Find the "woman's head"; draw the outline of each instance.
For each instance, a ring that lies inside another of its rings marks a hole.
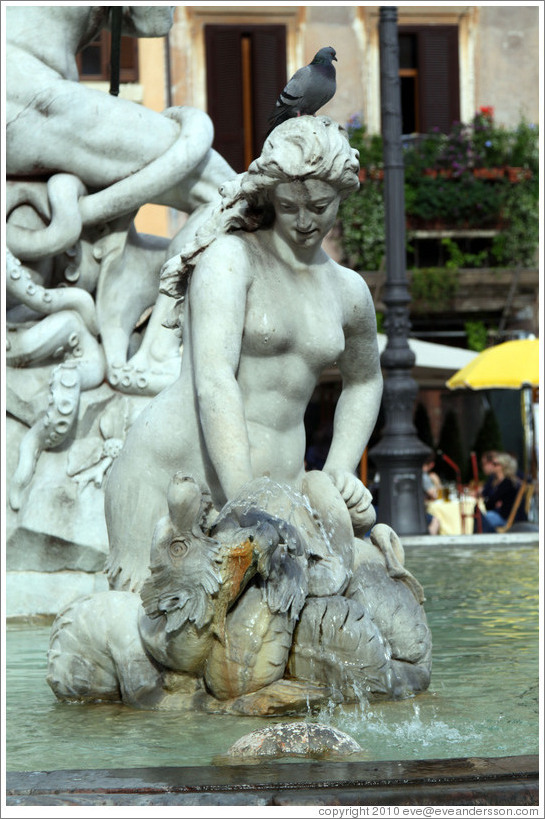
[[[275,192],[280,186],[321,182],[333,188],[339,202],[359,187],[359,153],[350,146],[347,133],[339,124],[327,117],[302,116],[290,119],[276,127],[266,140],[260,156],[252,162],[247,171],[220,189],[223,199],[222,207],[227,231],[238,230],[253,231],[257,229],[270,227],[275,219]]]
[[[427,472],[431,471],[435,465],[435,457],[433,454],[426,457],[422,465],[422,469]]]
[[[508,478],[512,480],[516,479],[517,466],[517,462],[515,458],[507,453],[502,452],[496,454],[493,464],[497,475],[498,473],[504,478]]]
[[[488,475],[494,472],[494,463],[496,459],[498,453],[494,450],[490,450],[484,452],[481,457],[481,467],[484,473]]]
[[[339,193],[332,185],[320,179],[310,178],[304,180],[297,180],[279,183],[270,193],[271,201],[274,211],[274,231],[280,236],[293,248],[313,250],[321,243],[336,221],[340,199]]]
[[[242,181],[241,189],[246,200],[252,204],[262,203],[268,198],[267,193],[281,183],[318,179],[334,187],[342,199],[359,188],[359,153],[350,146],[347,133],[339,124],[327,117],[302,116],[290,119],[276,127],[265,142],[260,157],[252,162]]]
[[[253,161],[246,172],[223,184],[219,190],[222,200],[217,210],[197,232],[195,239],[182,250],[177,270],[162,273],[161,291],[183,301],[190,277],[199,256],[218,236],[240,230],[250,232],[271,226],[275,219],[275,191],[279,186],[294,183],[302,183],[307,188],[319,181],[334,189],[338,202],[359,188],[359,153],[349,145],[347,132],[339,124],[327,117],[300,116],[282,123],[274,129],[264,144],[260,157]],[[316,183],[310,195],[317,196]]]

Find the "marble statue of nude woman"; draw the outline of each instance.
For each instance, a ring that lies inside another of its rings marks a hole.
[[[173,475],[180,471],[194,478],[218,511],[248,483],[263,475],[299,488],[304,477],[305,411],[323,370],[336,364],[342,376],[342,391],[335,410],[333,440],[323,469],[347,505],[354,527],[369,517],[371,495],[354,473],[376,422],[382,394],[382,380],[372,297],[362,277],[332,260],[322,248],[322,240],[334,224],[340,201],[358,188],[358,157],[341,126],[327,117],[304,116],[279,125],[267,139],[260,157],[235,181],[224,185],[224,200],[216,216],[182,253],[165,264],[162,284],[183,306],[183,351],[180,377],[153,399],[131,427],[124,446],[109,474],[104,499],[110,546],[108,575],[112,589],[139,590],[147,576],[153,528],[167,510],[167,487]]]

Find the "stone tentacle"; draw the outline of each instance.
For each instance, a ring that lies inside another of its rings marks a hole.
[[[82,228],[82,217],[77,203],[87,193],[87,189],[76,175],[62,173],[53,175],[47,182],[47,192],[51,216],[49,225],[40,230],[34,230],[8,222],[6,229],[7,245],[16,256],[28,261],[34,261],[66,251],[77,242],[80,237]],[[7,206],[8,214],[26,201],[33,205],[35,198],[29,194],[30,182],[18,187],[18,183],[12,183],[8,187]]]

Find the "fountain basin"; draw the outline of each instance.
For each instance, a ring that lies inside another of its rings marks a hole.
[[[245,773],[255,799],[270,798],[270,788],[259,785],[261,772],[277,770],[276,781],[292,782],[282,798],[296,798],[294,789],[311,796],[320,781],[331,780],[331,793],[343,790],[353,794],[345,804],[384,804],[366,782],[376,777],[386,789],[400,787],[394,771],[415,773],[406,794],[431,786],[439,771],[447,790],[464,781],[503,793],[499,801],[485,804],[506,804],[506,787],[514,798],[528,798],[528,785],[536,780],[539,745],[538,640],[538,543],[480,540],[475,538],[456,538],[438,549],[429,539],[404,539],[407,566],[425,586],[425,607],[434,642],[432,679],[429,691],[408,700],[367,702],[333,707],[303,718],[329,723],[352,736],[363,749],[361,756],[344,761],[291,761],[244,766],[216,764],[235,740],[270,721],[265,719],[133,711],[117,704],[83,706],[58,703],[44,680],[49,627],[31,628],[22,623],[10,625],[7,634],[6,765],[14,799],[31,799],[34,786],[42,789],[43,804],[63,791],[75,776],[90,800],[101,782],[120,772],[137,800],[138,781],[150,798],[169,798],[169,787],[160,785],[167,771],[179,784],[176,794],[190,798],[194,783],[201,782],[199,793],[210,793],[208,804],[249,804],[215,799],[239,799],[245,790],[239,784]],[[320,780],[320,769],[326,763],[329,776]],[[423,791],[408,804],[422,804]],[[369,802],[352,801],[359,791]],[[162,801],[131,804],[170,804]],[[47,799],[43,788],[51,786]],[[252,804],[281,804],[257,801]]]

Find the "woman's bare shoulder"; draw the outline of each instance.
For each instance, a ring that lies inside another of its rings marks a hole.
[[[205,293],[208,300],[213,295],[219,299],[232,298],[242,298],[251,286],[255,277],[256,265],[244,236],[232,235],[221,235],[207,247],[199,257],[192,274],[190,286],[190,293],[193,301],[200,293]]]
[[[198,262],[198,268],[216,268],[223,273],[230,271],[239,272],[247,268],[249,264],[250,251],[244,235],[234,234],[224,234],[213,241],[203,252]]]
[[[245,234],[239,232],[234,233],[223,233],[219,236],[207,247],[205,252],[207,255],[211,255],[215,253],[236,253],[243,252],[247,244],[245,240]]]
[[[371,298],[370,290],[362,275],[350,268],[346,267],[331,259],[332,271],[338,281],[342,283],[343,287],[349,298],[355,298],[360,299],[366,302]]]
[[[361,334],[376,334],[376,323],[374,303],[370,290],[364,279],[359,273],[336,262],[331,259],[331,275],[336,283],[344,317],[343,322],[345,332]]]

